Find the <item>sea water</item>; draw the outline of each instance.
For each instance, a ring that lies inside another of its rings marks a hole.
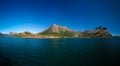
[[[65,38],[53,39],[35,38],[24,38],[6,37],[0,37],[0,66],[113,66],[118,63],[119,63],[120,57],[120,38],[107,38],[109,39],[103,38]]]

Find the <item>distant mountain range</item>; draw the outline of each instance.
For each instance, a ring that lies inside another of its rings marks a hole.
[[[0,32],[0,36],[5,36],[7,34],[4,34]]]
[[[32,33],[27,31],[20,33],[15,33],[11,32],[7,35],[17,37],[32,38],[75,38],[73,37],[78,38],[111,38],[112,37],[111,33],[109,33],[108,29],[105,27],[101,27],[103,26],[98,27],[93,30],[86,30],[82,32],[76,32],[70,29],[69,29],[65,26],[61,26],[54,24],[52,25],[47,29],[39,33],[35,34]],[[0,33],[1,36],[5,34]]]

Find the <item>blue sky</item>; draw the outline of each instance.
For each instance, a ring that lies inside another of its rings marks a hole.
[[[0,32],[7,33],[11,32],[9,31],[17,32],[30,31],[34,33],[36,33],[42,31],[47,28],[52,24],[56,24],[66,26],[71,29],[77,31],[82,31],[88,29],[92,30],[98,26],[103,26],[107,27],[110,32],[114,35],[120,35],[120,30],[119,32],[120,24],[120,1],[118,0],[0,0]]]

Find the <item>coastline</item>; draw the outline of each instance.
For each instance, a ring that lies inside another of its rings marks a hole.
[[[109,39],[109,38],[114,38],[114,37],[110,37],[108,38],[108,37],[105,38],[105,37],[16,37],[16,38],[35,38],[35,39],[68,39],[68,38],[82,38],[83,39],[83,38],[88,38],[88,39],[91,39],[91,38]],[[15,36],[14,36],[15,37]]]

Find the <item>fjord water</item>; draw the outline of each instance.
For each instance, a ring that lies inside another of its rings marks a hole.
[[[120,39],[118,38],[111,38],[107,39],[97,38],[74,38],[56,39],[43,39],[27,38],[23,38],[5,37],[0,37],[0,66],[36,66],[109,66],[107,65],[111,66],[118,63],[120,54]]]

